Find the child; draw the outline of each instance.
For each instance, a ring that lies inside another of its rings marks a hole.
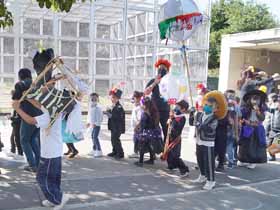
[[[109,119],[108,122],[108,128],[111,132],[111,134],[112,152],[107,155],[110,157],[115,157],[116,159],[120,159],[124,158],[124,154],[122,146],[120,139],[121,134],[125,133],[125,113],[123,108],[119,101],[121,97],[122,93],[122,91],[116,88],[112,89],[109,94],[111,97],[111,101],[113,106],[112,109],[107,110],[106,113],[107,114]]]
[[[227,117],[228,121],[227,132],[227,150],[228,164],[228,168],[231,169],[236,165],[235,158],[236,160],[237,156],[235,156],[235,145],[238,140],[238,136],[239,136],[238,132],[239,124],[238,117],[238,112],[237,103],[235,99],[235,91],[233,90],[227,90],[226,92],[226,96],[228,103],[228,112]]]
[[[181,177],[183,177],[188,176],[189,170],[182,159],[180,158],[181,152],[181,134],[185,124],[186,120],[184,112],[185,114],[189,108],[189,104],[184,100],[180,100],[176,105],[176,107],[173,114],[171,114],[170,127],[171,125],[171,133],[169,139],[169,146],[168,150],[167,157],[168,168],[171,170],[177,168],[179,168]]]
[[[20,107],[19,101],[13,101],[13,107],[15,110],[25,122],[31,125],[35,125],[39,128],[41,128],[40,132],[41,150],[41,156],[36,178],[39,185],[47,200],[42,201],[42,206],[47,207],[54,207],[54,210],[58,210],[63,208],[63,207],[69,199],[69,195],[63,194],[60,188],[61,180],[61,159],[63,148],[62,135],[61,128],[62,120],[60,115],[58,118],[49,130],[47,130],[50,120],[50,115],[37,101],[30,99],[29,102],[37,108],[42,110],[43,114],[36,117],[33,117],[24,112]]]
[[[101,127],[101,126],[103,119],[103,113],[102,109],[99,105],[98,103],[99,101],[99,95],[96,93],[92,93],[90,96],[90,105],[88,115],[88,128],[89,126],[93,129],[92,132],[93,149],[93,153],[94,157],[100,157],[103,155],[99,139],[99,134]]]
[[[160,120],[158,111],[152,100],[148,97],[146,97],[141,99],[141,104],[143,111],[143,113],[141,117],[140,126],[140,135],[138,135],[136,140],[138,145],[140,155],[139,160],[140,161],[135,162],[135,165],[142,167],[144,162],[144,154],[147,152],[151,153],[150,154],[150,159],[144,163],[148,164],[154,164],[155,154],[155,153],[159,154],[161,153],[163,148],[163,144],[161,134],[161,130],[159,126]]]
[[[216,130],[218,123],[217,117],[214,114],[217,109],[217,101],[214,97],[209,97],[203,107],[203,113],[196,120],[196,134],[197,142],[196,149],[197,161],[199,166],[200,172],[199,177],[193,182],[202,183],[206,181],[206,183],[202,189],[208,190],[212,190],[215,186],[215,161],[214,150],[216,134]]]
[[[128,157],[133,158],[137,158],[139,157],[138,152],[138,148],[136,139],[137,137],[135,136],[139,135],[140,127],[140,122],[142,113],[141,104],[140,105],[141,98],[143,95],[143,93],[138,91],[134,91],[133,98],[134,107],[132,111],[131,125],[134,130],[134,139],[133,137],[134,143],[134,154],[133,154]]]

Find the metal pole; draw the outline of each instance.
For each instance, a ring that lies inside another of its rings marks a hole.
[[[153,65],[156,61],[157,53],[157,43],[158,45],[157,37],[157,33],[158,27],[157,29],[158,13],[159,13],[158,10],[158,0],[154,0],[154,19],[153,36],[153,46],[152,59],[152,63]],[[154,71],[153,70],[154,77],[156,72]]]
[[[128,1],[126,0],[124,0],[123,18],[123,34],[122,38],[123,44],[123,60],[122,77],[121,75],[122,79],[122,82],[126,82],[127,81],[123,81],[125,80],[125,76],[127,67],[126,59],[127,55],[127,18],[128,10],[127,12],[128,8]],[[124,89],[124,94],[126,94],[125,91]]]
[[[95,40],[95,3],[91,2],[90,3],[90,15],[89,32],[90,43],[89,48],[89,71],[90,81],[92,85],[91,86],[91,91],[95,91],[95,86],[96,82],[94,82],[94,76],[96,73],[96,56],[94,38]]]

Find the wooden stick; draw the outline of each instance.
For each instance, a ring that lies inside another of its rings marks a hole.
[[[192,91],[191,87],[190,76],[189,64],[188,63],[186,51],[184,46],[185,46],[183,41],[183,57],[184,63],[187,73],[187,78],[188,82],[189,90],[191,105],[192,107],[194,106],[193,99]]]

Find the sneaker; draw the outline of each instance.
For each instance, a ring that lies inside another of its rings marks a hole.
[[[153,165],[154,164],[154,160],[153,159],[151,160],[152,159],[144,161],[145,164]]]
[[[63,154],[65,155],[70,155],[71,151],[69,150],[65,153]]]
[[[67,157],[70,159],[74,158],[74,157],[80,152],[76,151],[69,156]]]
[[[107,156],[112,157],[116,156],[116,153],[112,152],[112,153],[107,154]]]
[[[117,160],[123,159],[124,158],[124,154],[119,154],[118,156],[118,154],[113,157]]]
[[[234,167],[233,163],[231,163],[229,162],[227,166],[228,169],[233,169]]]
[[[51,202],[47,200],[43,200],[41,204],[43,207],[53,207],[56,205]]]
[[[143,167],[143,163],[141,163],[138,161],[133,164],[139,167]]]
[[[248,163],[240,162],[240,160],[237,164],[237,166],[242,167],[248,166]]]
[[[62,200],[60,204],[55,206],[54,209],[55,210],[61,210],[69,200],[70,199],[70,195],[66,194],[63,194]]]
[[[139,158],[139,155],[136,153],[134,153],[128,156],[130,158]]]
[[[199,175],[200,176],[196,179],[191,181],[194,183],[203,183],[207,181],[207,178],[205,176]]]
[[[255,169],[256,165],[257,164],[248,164],[246,167],[249,169]]]
[[[223,172],[224,170],[224,166],[219,164],[216,168],[215,170],[218,172]]]
[[[187,169],[182,170],[180,172],[180,177],[182,178],[190,176],[189,175],[189,170]]]
[[[215,186],[215,181],[207,181],[205,185],[203,187],[204,190],[212,190]]]
[[[269,161],[276,161],[276,159],[275,155],[270,155],[271,157],[270,156]]]
[[[25,166],[23,169],[26,171],[36,173],[37,171],[37,169],[33,167],[29,166]]]
[[[102,151],[101,150],[99,151],[95,151],[94,157],[97,158],[98,157],[102,157],[103,155]]]

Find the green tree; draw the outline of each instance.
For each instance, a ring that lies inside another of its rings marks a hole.
[[[50,9],[54,10],[52,11],[61,12],[68,12],[71,10],[72,6],[76,1],[77,0],[35,0],[38,2],[38,6],[41,8],[47,7],[45,8]],[[8,27],[13,25],[13,18],[12,14],[7,8],[4,0],[0,0],[0,29],[1,27],[3,28]],[[82,2],[85,2],[87,0],[82,0]],[[89,0],[91,1],[93,0]]]
[[[230,34],[244,32],[267,29],[272,28],[276,26],[278,22],[277,21],[270,12],[266,4],[258,4],[254,1],[232,0],[218,0],[213,3],[212,7],[211,28],[210,38],[209,61],[209,68],[212,69],[219,68],[220,59],[221,41],[222,35],[226,34]]]

